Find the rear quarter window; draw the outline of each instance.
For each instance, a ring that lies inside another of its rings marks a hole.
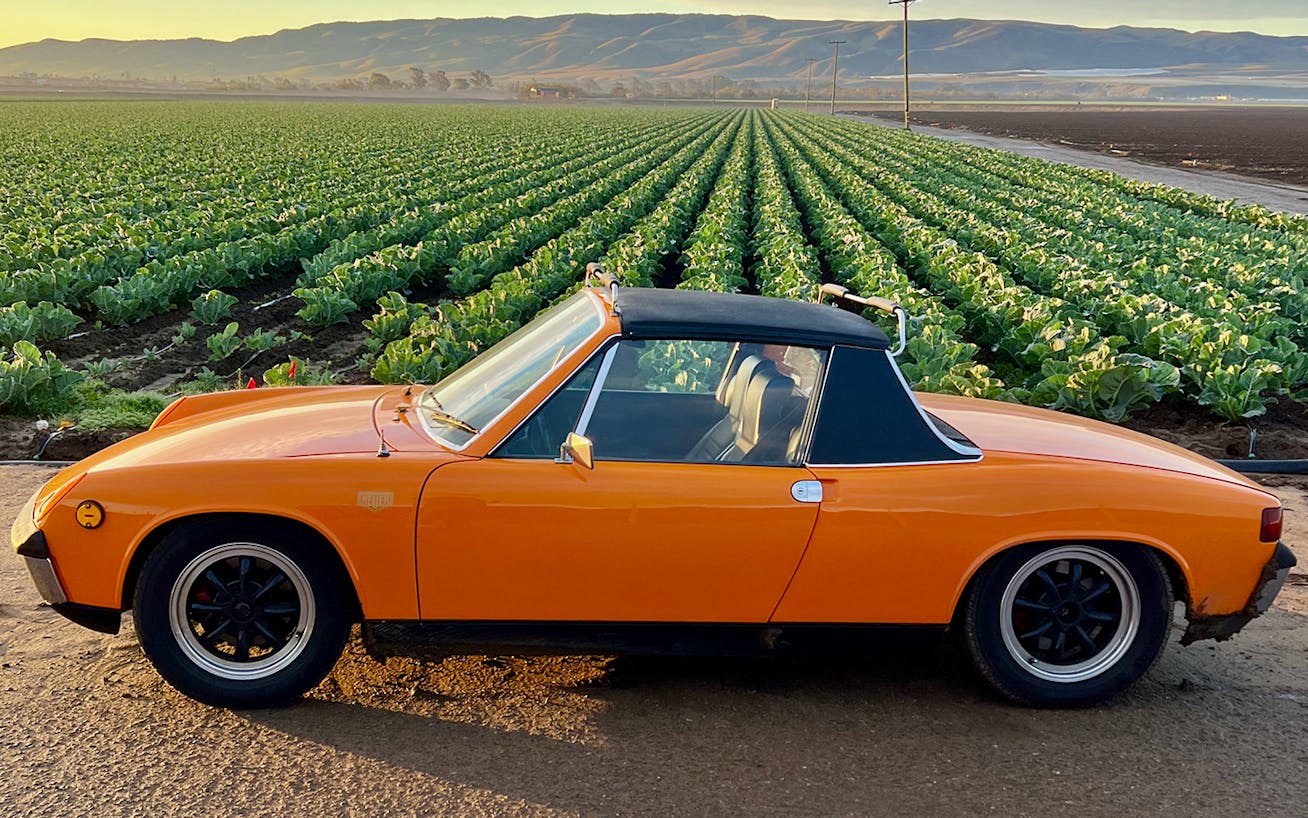
[[[926,418],[901,380],[886,351],[837,346],[833,349],[814,428],[809,462],[815,465],[876,465],[977,459],[978,454],[960,452],[958,448],[971,449],[958,444],[951,446]]]

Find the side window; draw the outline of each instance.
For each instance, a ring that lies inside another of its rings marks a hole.
[[[636,377],[646,391],[690,393],[703,394],[717,391],[734,344],[705,341],[660,341],[646,344],[637,359]]]
[[[583,433],[592,440],[597,461],[712,462],[769,465],[796,465],[802,457],[803,428],[825,353],[811,348],[776,345],[747,345],[730,342],[690,340],[629,340],[618,343]]]
[[[809,459],[810,464],[872,465],[973,460],[981,453],[968,443],[952,441],[924,416],[898,376],[885,351],[837,346],[832,353],[823,394],[819,403]]]
[[[541,459],[557,457],[562,443],[569,432],[575,428],[585,402],[594,382],[604,355],[594,356],[585,364],[494,452],[495,457]]]

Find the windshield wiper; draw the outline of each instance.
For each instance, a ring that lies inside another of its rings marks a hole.
[[[467,432],[474,435],[480,431],[477,428],[466,422],[442,410],[432,409],[429,410],[432,420]]]
[[[426,407],[432,420],[461,430],[473,435],[477,434],[480,430],[463,420],[445,411],[433,391],[429,389],[424,391],[419,400],[420,406],[429,400],[436,408]]]

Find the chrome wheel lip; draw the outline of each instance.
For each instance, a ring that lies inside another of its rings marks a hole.
[[[171,590],[169,598],[169,623],[174,640],[188,660],[205,672],[224,679],[239,681],[253,681],[267,678],[281,671],[298,659],[307,646],[316,620],[316,608],[309,581],[300,567],[281,552],[262,544],[247,542],[232,542],[210,548],[193,558],[179,574]],[[283,647],[249,661],[234,661],[220,658],[203,645],[191,624],[188,603],[190,588],[213,566],[234,557],[247,557],[265,560],[283,573],[296,592],[300,609],[298,622]]]
[[[1050,549],[1031,558],[1014,573],[1005,588],[998,611],[1002,639],[1009,654],[1024,671],[1042,680],[1066,684],[1088,681],[1098,677],[1120,661],[1133,644],[1140,627],[1142,607],[1140,593],[1135,580],[1118,559],[1100,549],[1081,544]],[[1098,652],[1084,661],[1069,665],[1057,665],[1041,661],[1027,650],[1019,641],[1013,622],[1014,607],[1018,591],[1038,570],[1062,560],[1078,560],[1089,563],[1102,570],[1114,587],[1121,602],[1121,616],[1116,632]]]

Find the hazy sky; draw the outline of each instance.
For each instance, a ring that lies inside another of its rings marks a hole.
[[[73,39],[100,37],[115,39],[171,38],[195,36],[226,40],[329,21],[526,15],[545,16],[582,11],[620,13],[651,11],[760,14],[781,18],[871,20],[899,17],[900,11],[883,0],[711,0],[372,0],[226,0],[204,3],[184,3],[173,0],[0,0],[0,46],[46,38]],[[1264,0],[1256,4],[1231,0],[935,0],[921,0],[912,6],[913,18],[970,17],[996,19],[1024,19],[1098,27],[1123,24],[1228,31],[1247,30],[1279,35],[1308,35],[1308,0]]]

